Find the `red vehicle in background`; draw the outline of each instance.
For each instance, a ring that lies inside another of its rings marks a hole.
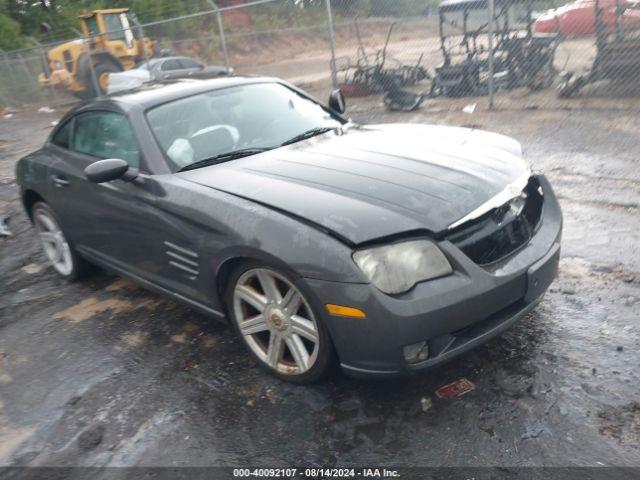
[[[533,32],[541,34],[559,34],[563,36],[576,36],[593,35],[595,31],[595,18],[596,0],[578,0],[558,8],[547,11],[536,20],[533,25]],[[603,27],[608,32],[613,32],[616,27],[616,9],[621,8],[623,12],[619,17],[620,27],[626,30],[640,28],[640,3],[626,0],[598,0]]]

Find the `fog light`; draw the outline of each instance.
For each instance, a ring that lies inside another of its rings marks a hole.
[[[403,347],[403,351],[405,359],[408,363],[417,363],[423,361],[427,359],[429,355],[429,349],[428,345],[426,341],[421,342],[409,345]]]

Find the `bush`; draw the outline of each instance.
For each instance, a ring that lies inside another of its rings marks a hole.
[[[7,15],[0,13],[0,49],[7,51],[14,50],[23,47],[26,43],[24,38],[21,33],[20,24]]]

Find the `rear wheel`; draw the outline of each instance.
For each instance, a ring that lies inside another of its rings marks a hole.
[[[78,255],[73,246],[67,239],[53,210],[45,202],[36,202],[31,210],[33,222],[39,238],[41,246],[46,257],[49,262],[60,275],[69,280],[75,280],[85,275],[91,271],[91,265]]]
[[[244,264],[234,272],[230,279],[227,300],[228,311],[238,335],[261,366],[282,379],[298,383],[310,383],[318,380],[326,374],[333,363],[334,355],[329,334],[320,317],[312,305],[309,296],[303,293],[303,289],[292,276],[276,268],[255,262]]]

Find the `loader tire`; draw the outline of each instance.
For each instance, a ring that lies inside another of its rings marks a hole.
[[[108,86],[108,78],[111,73],[120,72],[122,69],[110,62],[102,62],[94,66],[95,75],[98,85],[98,90],[96,90],[91,72],[89,70],[86,82],[87,87],[85,91],[88,95],[84,98],[90,98],[106,94]]]

